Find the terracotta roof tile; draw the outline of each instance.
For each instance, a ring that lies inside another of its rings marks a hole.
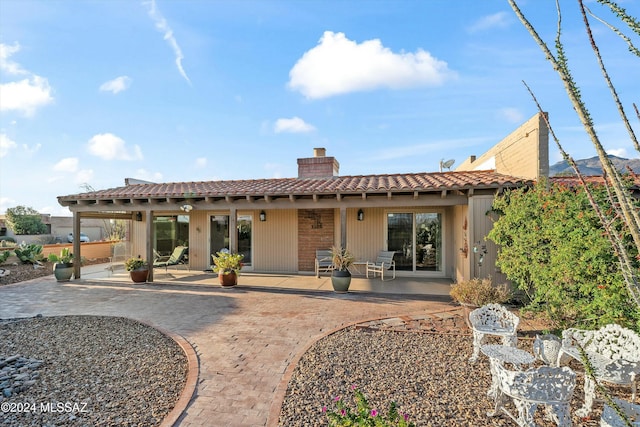
[[[530,182],[520,178],[499,174],[492,171],[465,171],[463,172],[420,173],[331,177],[327,178],[281,178],[246,180],[162,183],[146,183],[132,184],[114,188],[58,197],[59,201],[112,199],[204,197],[245,196],[276,196],[348,193],[373,193],[419,191],[437,191],[476,188],[492,188],[517,186]]]

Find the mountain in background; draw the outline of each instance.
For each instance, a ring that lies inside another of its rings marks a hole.
[[[581,173],[588,176],[591,175],[602,175],[603,173],[600,163],[599,158],[597,156],[587,159],[575,160]],[[627,165],[635,173],[640,174],[640,159],[626,159],[611,155],[607,156],[610,158],[614,166],[620,171],[624,173],[628,172]],[[562,175],[574,175],[574,171],[568,164],[566,161],[561,161],[549,167],[549,176]]]

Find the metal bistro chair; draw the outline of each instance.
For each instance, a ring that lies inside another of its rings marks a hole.
[[[517,328],[519,324],[519,318],[500,304],[488,304],[472,311],[469,315],[469,320],[472,327],[473,337],[473,353],[469,360],[472,364],[476,361],[479,355],[481,347],[484,342],[487,335],[492,335],[501,337],[503,345],[517,347]]]

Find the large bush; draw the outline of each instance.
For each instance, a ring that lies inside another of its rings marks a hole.
[[[598,219],[590,205],[583,188],[568,188],[556,185],[547,188],[547,182],[540,182],[534,188],[514,190],[495,200],[493,208],[501,214],[488,237],[500,246],[497,265],[518,288],[526,292],[530,300],[527,308],[545,313],[556,328],[563,328],[572,326],[593,328],[613,322],[640,330],[640,311],[630,298],[621,273],[617,259]],[[606,195],[602,187],[595,190],[597,196],[604,200]]]
[[[30,235],[45,234],[48,230],[46,225],[42,222],[41,215],[33,208],[22,206],[6,209],[6,222],[10,229],[17,235]]]

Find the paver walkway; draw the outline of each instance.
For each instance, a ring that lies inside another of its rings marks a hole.
[[[277,423],[277,418],[268,420],[283,374],[292,360],[313,340],[343,325],[379,318],[409,315],[419,316],[433,312],[452,310],[454,306],[443,296],[360,293],[339,294],[302,288],[288,289],[254,286],[239,286],[233,289],[185,283],[159,283],[142,285],[89,279],[66,283],[56,283],[52,276],[45,279],[0,287],[0,318],[26,317],[41,314],[46,316],[83,314],[92,315],[126,316],[169,330],[186,338],[194,347],[199,357],[200,371],[196,395],[178,424],[183,427],[198,426],[263,426]]]

